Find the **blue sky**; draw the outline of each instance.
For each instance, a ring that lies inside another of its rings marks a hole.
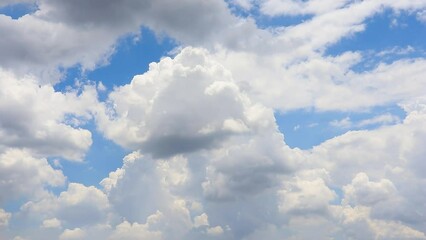
[[[178,6],[166,0],[142,2],[124,1],[120,4],[94,1],[58,2],[49,0],[29,1],[0,2],[0,31],[6,33],[0,44],[0,140],[0,239],[11,239],[280,239],[377,239],[426,239],[425,196],[419,189],[424,189],[424,156],[426,109],[426,42],[426,3],[419,1],[364,1],[230,0],[186,1]]]

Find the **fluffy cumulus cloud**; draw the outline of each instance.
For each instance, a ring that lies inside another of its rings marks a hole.
[[[39,85],[36,79],[30,77],[24,78],[18,78],[12,73],[4,71],[0,69],[0,116],[0,150],[10,148],[22,148],[30,151],[37,155],[44,156],[58,156],[74,160],[81,160],[92,143],[91,132],[80,127],[84,123],[91,118],[90,109],[88,106],[94,106],[96,103],[96,93],[92,86],[88,86],[83,90],[77,90],[64,93],[56,92],[52,86],[48,85]]]
[[[22,150],[14,149],[10,149],[0,155],[0,171],[1,175],[0,188],[0,203],[4,203],[10,200],[19,200],[20,198],[35,197],[40,198],[46,193],[45,188],[47,186],[60,186],[64,184],[65,178],[61,171],[53,169],[48,163],[46,159],[36,159],[27,152]]]
[[[426,149],[426,109],[425,84],[426,64],[422,44],[371,49],[346,46],[367,28],[376,15],[390,13],[394,19],[404,15],[423,27],[426,4],[424,0],[402,1],[234,0],[184,0],[177,3],[171,0],[67,1],[44,0],[30,1],[9,0],[0,2],[0,32],[5,33],[0,42],[0,239],[156,239],[160,240],[205,239],[426,239]],[[158,37],[172,38],[176,48],[129,82],[110,89],[89,80],[70,82],[64,74],[67,69],[76,66],[82,70],[82,79],[101,66],[106,68],[123,38],[139,39],[142,27],[150,28]],[[339,114],[337,120],[327,120],[326,125],[343,132],[308,149],[290,148],[275,113],[285,114],[292,110]],[[121,163],[108,164],[109,145],[125,153]],[[374,111],[383,106],[395,106],[405,113]],[[87,181],[78,169],[86,168],[98,175]],[[24,8],[24,16],[11,18],[6,12]],[[369,116],[360,121],[357,113]]]
[[[175,59],[165,58],[157,64],[151,64],[149,71],[142,75],[134,77],[131,83],[121,87],[112,92],[103,110],[98,115],[98,125],[105,135],[123,146],[132,149],[142,149],[156,157],[166,157],[181,153],[186,153],[219,147],[228,139],[249,134],[253,132],[270,131],[275,131],[275,125],[272,112],[260,105],[251,103],[245,94],[241,93],[237,85],[233,82],[231,73],[216,61],[211,60],[208,53],[204,50],[192,48],[185,48]]]

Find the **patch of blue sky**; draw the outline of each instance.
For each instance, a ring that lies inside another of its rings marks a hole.
[[[105,86],[109,89],[113,88],[115,86],[119,86],[130,83],[130,82],[135,75],[142,74],[148,70],[149,63],[154,62],[158,62],[161,58],[165,56],[177,46],[175,41],[166,37],[160,38],[156,36],[154,32],[146,28],[142,28],[140,39],[135,42],[134,36],[131,36],[121,39],[116,49],[115,53],[110,60],[109,64],[99,68],[87,74],[88,79],[96,81],[102,81]]]
[[[17,19],[28,14],[34,13],[34,12],[38,10],[38,8],[37,4],[33,3],[16,3],[18,4],[14,4],[3,6],[5,7],[0,7],[0,14],[7,15],[5,16],[9,16],[13,19]]]
[[[275,113],[275,117],[280,130],[284,135],[285,141],[291,148],[309,149],[327,140],[345,133],[350,130],[360,130],[364,129],[369,130],[375,129],[385,124],[394,124],[398,122],[390,120],[389,122],[383,121],[367,121],[380,116],[391,116],[396,119],[397,118],[401,120],[405,118],[406,114],[398,105],[391,105],[389,106],[383,106],[374,108],[364,112],[341,112],[337,111],[321,112],[317,112],[309,110],[299,110],[283,113]],[[331,124],[334,122],[336,123],[343,120],[347,122],[347,125]]]
[[[122,166],[122,158],[129,153],[129,150],[124,149],[110,140],[105,138],[96,130],[93,121],[83,128],[91,129],[93,143],[86,155],[83,162],[75,162],[55,157],[49,158],[49,161],[52,166],[57,169],[61,169],[69,182],[78,182],[87,186],[99,186],[100,181],[106,177],[111,172]],[[65,189],[57,188],[49,188],[52,192],[57,193]]]
[[[108,63],[92,71],[82,73],[81,66],[77,65],[68,69],[63,69],[65,76],[61,82],[55,85],[55,90],[60,91],[66,91],[68,87],[74,86],[76,81],[87,82],[85,81],[101,82],[108,90],[112,90],[116,86],[121,86],[130,83],[132,79],[135,75],[142,74],[148,70],[149,63],[154,62],[158,62],[162,57],[167,56],[169,52],[177,46],[173,40],[168,38],[159,38],[150,30],[146,28],[142,28],[141,31],[140,39],[135,40],[135,36],[130,35],[119,40],[118,44],[116,45],[114,54],[110,58]],[[100,92],[101,101],[106,97],[105,93]]]
[[[264,29],[268,28],[281,27],[286,27],[299,24],[312,18],[312,15],[307,15],[287,16],[270,16],[264,15],[258,14],[260,15],[254,15],[254,18],[258,27]]]
[[[335,192],[336,196],[337,197],[333,199],[330,203],[330,204],[335,205],[340,205],[342,200],[344,197],[344,193],[342,189],[333,187],[331,189]]]
[[[7,201],[4,203],[2,203],[2,207],[5,211],[10,212],[15,212],[19,211],[19,209],[29,200],[26,198],[21,197],[17,199],[15,199],[12,201]]]
[[[325,55],[330,55],[335,56],[347,51],[356,51],[361,52],[364,56],[365,61],[353,66],[353,70],[359,72],[366,71],[374,68],[379,62],[390,63],[402,58],[417,58],[426,56],[426,30],[426,24],[419,21],[416,17],[416,13],[404,11],[397,13],[390,10],[386,10],[372,17],[365,22],[366,29],[363,31],[346,38],[331,46],[326,50]]]

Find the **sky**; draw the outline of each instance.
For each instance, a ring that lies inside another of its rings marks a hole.
[[[0,0],[0,240],[80,239],[95,240],[178,240],[182,239],[271,240],[325,239],[382,240],[426,239],[426,0],[73,0]]]

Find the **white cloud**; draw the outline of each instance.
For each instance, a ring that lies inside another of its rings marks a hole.
[[[416,16],[419,21],[423,23],[426,23],[426,10],[421,11],[417,12]]]
[[[147,231],[148,234],[166,239],[179,239],[183,237],[185,233],[191,229],[193,225],[188,207],[189,202],[178,195],[186,185],[182,186],[179,181],[172,181],[182,177],[172,176],[177,173],[182,174],[190,174],[180,170],[185,167],[186,163],[180,156],[175,157],[183,164],[173,163],[173,158],[169,164],[161,160],[155,160],[133,153],[126,158],[122,168],[118,171],[116,171],[117,175],[113,176],[116,179],[109,181],[107,177],[100,183],[109,187],[108,199],[118,215],[125,218],[129,222],[133,223],[135,231]],[[137,224],[146,222],[149,226],[141,226]],[[125,223],[123,226],[130,227],[129,223]],[[116,182],[112,185],[107,185],[112,181]],[[166,179],[171,175],[173,179]]]
[[[401,122],[400,118],[398,116],[388,113],[386,114],[378,115],[368,119],[365,119],[354,122],[348,117],[346,117],[340,120],[334,120],[329,123],[333,127],[346,129],[353,128],[362,128],[374,125],[379,125],[379,126],[396,124]]]
[[[0,154],[0,203],[3,203],[21,198],[33,197],[38,198],[42,197],[45,193],[44,186],[60,186],[64,184],[65,178],[62,171],[53,169],[49,164],[46,159],[38,159],[33,157],[26,151],[15,149],[10,149],[5,152]]]
[[[9,220],[11,217],[11,213],[6,212],[5,210],[0,208],[0,227],[3,227],[8,226]]]
[[[273,124],[274,119],[266,119],[261,122],[258,118],[262,118],[262,107],[252,104],[233,82],[231,74],[217,62],[211,60],[207,52],[201,49],[187,48],[173,59],[167,58],[161,60],[158,64],[152,63],[148,72],[135,77],[130,84],[118,88],[110,94],[108,103],[105,107],[105,113],[98,114],[98,121],[99,127],[107,137],[125,147],[133,149],[141,149],[155,157],[167,157],[175,154],[191,152],[218,147],[230,137],[243,134],[250,129],[254,131],[264,126]]]
[[[207,229],[207,234],[210,235],[216,236],[219,235],[223,234],[224,230],[223,231],[222,227],[218,226],[210,228]]]
[[[47,219],[43,221],[42,226],[44,228],[61,228],[61,224],[60,220],[59,220],[56,218],[50,218],[52,219]]]
[[[97,236],[101,239],[104,233],[109,235],[110,231],[101,227],[103,225],[109,223],[112,212],[108,198],[102,191],[92,186],[88,187],[77,183],[70,183],[66,191],[61,192],[58,196],[51,194],[39,200],[29,201],[22,206],[16,217],[22,224],[27,224],[41,226],[37,232],[25,231],[29,229],[24,229],[19,233],[22,235],[27,234],[31,234],[31,239],[44,239],[47,235],[51,238],[58,238],[58,229],[65,229],[61,236],[62,238],[71,237],[77,235],[76,239],[81,239],[80,234],[87,234],[88,238],[93,235]]]
[[[340,120],[334,120],[329,123],[331,126],[339,128],[350,128],[353,124],[349,117],[346,117]]]
[[[198,216],[194,217],[194,227],[196,228],[202,226],[209,226],[208,218],[207,214],[204,213]]]
[[[83,239],[86,235],[86,234],[83,230],[79,228],[74,228],[76,229],[65,229],[64,231],[59,237],[60,240],[64,240],[79,239]]]
[[[0,119],[0,149],[9,147],[16,148],[23,148],[29,150],[37,155],[46,156],[60,156],[72,160],[81,160],[92,143],[90,132],[79,127],[78,121],[86,122],[91,118],[90,107],[96,106],[97,102],[96,91],[90,86],[85,87],[81,94],[74,92],[61,93],[54,90],[52,86],[46,85],[40,86],[34,78],[26,78],[18,79],[14,74],[0,70]],[[73,126],[75,122],[77,122],[77,126]]]
[[[233,48],[243,48],[257,41],[254,32],[268,36],[267,32],[258,30],[253,20],[240,19],[232,15],[225,2],[221,1],[211,0],[201,2],[192,0],[181,1],[178,6],[172,0],[150,1],[135,1],[131,0],[109,1],[77,1],[72,2],[64,1],[41,0],[37,2],[38,10],[34,13],[16,19],[0,14],[0,32],[9,32],[0,41],[1,50],[0,65],[4,68],[11,70],[20,76],[30,73],[41,76],[41,82],[58,82],[60,75],[58,67],[70,67],[80,63],[82,68],[91,70],[101,65],[107,64],[110,56],[114,53],[117,40],[122,36],[140,34],[140,26],[146,26],[152,29],[159,35],[166,34],[185,44],[191,44],[208,46],[223,45]],[[14,3],[7,0],[4,5]]]
[[[346,229],[344,229],[346,236],[351,237],[357,239],[424,239],[426,238],[425,234],[421,232],[397,222],[393,221],[374,220],[370,218],[370,209],[366,207],[359,207],[353,208],[347,207],[342,209],[343,225]]]
[[[390,199],[395,198],[396,193],[396,189],[394,185],[390,180],[386,179],[382,179],[377,182],[370,182],[368,176],[364,173],[358,173],[352,181],[352,183],[343,187],[345,198],[343,201],[348,204],[363,205],[373,205],[381,201]]]
[[[114,240],[112,239],[121,240],[129,240],[148,239],[157,240],[164,239],[162,236],[161,232],[156,231],[152,232],[148,230],[149,226],[148,224],[140,224],[136,223],[130,224],[129,222],[125,221],[117,226],[111,237],[109,239]]]
[[[400,118],[399,117],[388,113],[389,114],[385,114],[374,117],[370,119],[366,119],[361,121],[358,123],[357,124],[358,127],[363,127],[377,124],[384,125],[399,123],[400,122]]]
[[[285,214],[291,214],[302,215],[317,214],[321,215],[328,214],[328,207],[330,202],[336,198],[336,194],[326,185],[323,179],[318,177],[313,179],[304,179],[297,176],[293,181],[285,182],[283,189],[279,190],[278,194],[280,201],[278,206],[279,210]]]

